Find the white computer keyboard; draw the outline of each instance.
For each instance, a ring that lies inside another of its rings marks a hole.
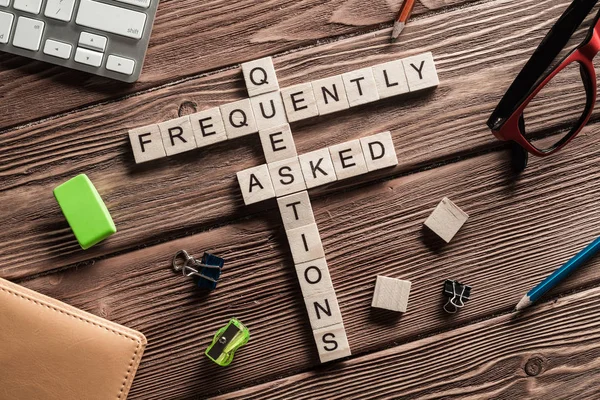
[[[0,51],[11,53],[126,82],[135,82],[140,75],[159,0],[0,0]]]

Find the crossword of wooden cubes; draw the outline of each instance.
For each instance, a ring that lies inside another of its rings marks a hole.
[[[265,58],[242,64],[242,70],[250,98],[223,105],[159,124],[131,130],[129,135],[136,163],[140,163],[258,132],[266,163],[236,173],[244,202],[248,205],[276,197],[321,363],[349,356],[351,352],[337,299],[325,257],[325,253],[308,194],[307,189],[397,165],[398,160],[390,132],[384,132],[298,155],[289,123],[321,115],[325,115],[385,98],[437,86],[439,82],[431,52],[416,56],[280,89],[271,57]]]

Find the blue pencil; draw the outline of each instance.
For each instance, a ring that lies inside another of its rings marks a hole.
[[[516,307],[517,311],[524,309],[535,302],[547,292],[554,287],[570,274],[573,271],[585,263],[593,256],[600,251],[600,237],[599,237],[549,276],[543,281],[527,293],[519,302]]]

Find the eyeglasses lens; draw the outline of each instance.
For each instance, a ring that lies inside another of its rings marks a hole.
[[[587,95],[584,81],[588,78],[578,62],[572,62],[552,78],[533,99],[524,110],[522,128],[524,122],[524,135],[529,142],[540,151],[550,151],[564,138],[572,134],[582,125],[586,112]]]

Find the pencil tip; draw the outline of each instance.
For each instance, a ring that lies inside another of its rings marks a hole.
[[[393,30],[391,36],[392,43],[393,42],[395,42],[400,34],[404,28],[405,27],[405,23],[396,21],[394,24]]]
[[[525,295],[519,302],[516,306],[515,309],[515,311],[520,311],[526,308],[532,304],[530,300],[529,296]]]

